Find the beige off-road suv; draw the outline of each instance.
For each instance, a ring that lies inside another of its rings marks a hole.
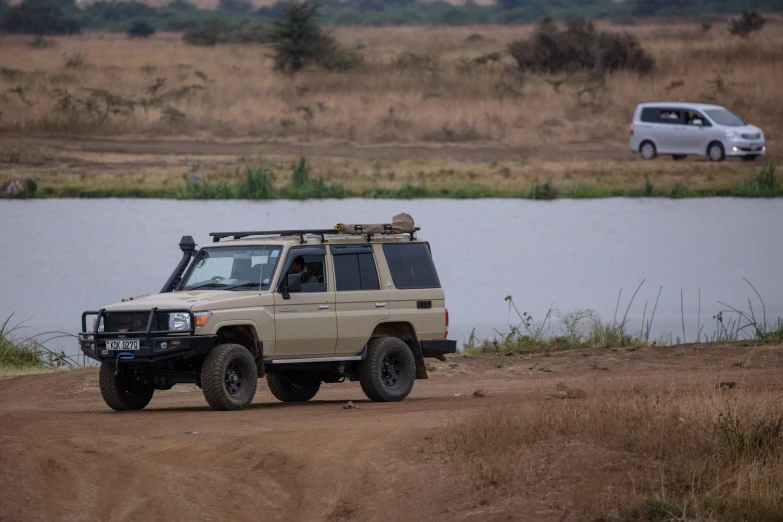
[[[440,357],[456,351],[456,342],[448,340],[448,317],[445,298],[427,242],[415,237],[418,230],[410,216],[401,213],[390,224],[338,225],[333,229],[211,233],[214,242],[199,249],[188,235],[179,244],[184,256],[159,294],[127,301],[82,314],[81,350],[88,356],[100,362],[100,389],[105,402],[114,410],[137,410],[146,407],[156,390],[166,390],[179,383],[194,383],[201,388],[208,403],[216,410],[239,410],[250,404],[256,392],[257,378],[265,376],[273,396],[284,402],[306,401],[316,396],[321,384],[358,380],[366,396],[374,401],[401,401],[410,393],[415,379],[427,379],[424,357]],[[88,332],[87,320],[94,317]]]

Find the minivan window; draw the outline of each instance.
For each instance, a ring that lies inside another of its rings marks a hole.
[[[651,123],[663,123],[678,124],[682,122],[681,111],[677,110],[658,107],[648,107],[642,109],[641,115],[640,117],[642,122]]]
[[[744,126],[745,122],[741,119],[726,109],[711,109],[704,111],[716,124],[726,126]]]
[[[430,288],[439,288],[440,284],[428,244],[421,242],[397,243],[384,244],[383,248],[395,287],[401,289]]]

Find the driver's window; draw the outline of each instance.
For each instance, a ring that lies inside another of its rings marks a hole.
[[[297,275],[301,278],[301,293],[326,292],[327,288],[325,273],[325,255],[320,253],[316,254],[300,254],[294,249],[289,254],[289,258],[286,264],[287,269],[285,277],[282,281],[283,286],[287,286],[288,275]]]

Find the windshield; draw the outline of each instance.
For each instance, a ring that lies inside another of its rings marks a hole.
[[[705,112],[716,124],[726,126],[744,126],[745,122],[741,119],[726,109],[713,109],[711,110],[705,110]]]
[[[193,264],[186,278],[180,286],[180,290],[210,289],[233,290],[263,289],[269,287],[282,251],[282,246],[276,245],[266,245],[262,246],[213,248],[202,249]]]

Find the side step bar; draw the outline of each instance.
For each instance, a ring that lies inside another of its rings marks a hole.
[[[366,359],[367,347],[365,346],[360,355],[354,356],[321,357],[290,359],[279,359],[265,360],[263,364],[289,364],[308,363],[331,362],[358,361]]]

